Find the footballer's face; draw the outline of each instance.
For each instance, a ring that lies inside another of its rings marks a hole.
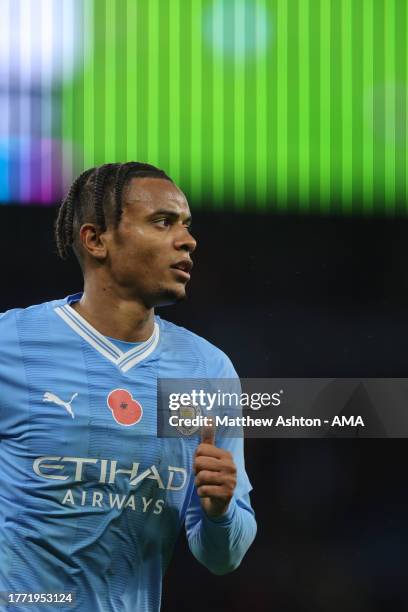
[[[107,261],[112,279],[127,295],[140,299],[148,307],[170,304],[183,299],[186,294],[186,286],[189,280],[192,266],[191,255],[197,245],[190,233],[191,216],[187,201],[183,193],[169,180],[148,177],[132,179],[123,192],[123,212],[118,228],[108,230],[107,237],[108,256]]]

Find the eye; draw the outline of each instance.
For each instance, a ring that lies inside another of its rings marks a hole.
[[[161,227],[167,227],[171,226],[171,220],[168,218],[162,218],[154,221],[155,224],[160,226]]]

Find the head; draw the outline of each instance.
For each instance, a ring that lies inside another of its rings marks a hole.
[[[197,244],[190,233],[191,217],[187,201],[183,193],[164,172],[153,166],[136,162],[123,164],[109,164],[87,170],[75,180],[60,207],[55,230],[58,252],[62,258],[66,258],[72,248],[80,264],[86,282],[99,283],[101,291],[109,289],[122,298],[140,300],[147,308],[176,302],[184,298],[192,264],[190,256]]]

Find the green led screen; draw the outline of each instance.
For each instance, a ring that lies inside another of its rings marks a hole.
[[[404,0],[85,0],[77,4],[77,18],[83,22],[83,63],[73,79],[65,80],[62,97],[62,136],[73,145],[64,149],[65,163],[75,173],[86,167],[107,162],[133,160],[147,161],[165,169],[190,197],[192,205],[220,209],[231,203],[238,209],[335,213],[405,213],[407,162],[407,49],[408,3]]]

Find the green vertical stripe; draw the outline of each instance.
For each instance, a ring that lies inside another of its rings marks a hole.
[[[287,182],[287,191],[289,200],[288,205],[296,209],[298,205],[299,191],[299,0],[291,0],[288,6],[290,10],[287,15],[287,119],[287,160],[286,164]]]
[[[136,106],[137,112],[136,125],[136,157],[138,161],[145,162],[149,162],[148,139],[148,125],[149,107],[148,90],[150,73],[149,70],[148,45],[149,19],[148,4],[148,0],[138,0],[136,4],[137,8],[136,23],[136,72],[137,76],[136,91]]]
[[[85,23],[83,24],[84,36],[84,45],[88,47],[90,51],[84,74],[84,167],[87,168],[94,166],[95,158],[95,142],[94,138],[95,132],[94,116],[95,92],[94,82],[95,60],[95,55],[92,51],[94,50],[94,5],[93,0],[87,0],[84,2],[85,18]]]
[[[352,132],[353,120],[353,107],[356,101],[353,99],[352,78],[352,8],[351,4],[352,0],[342,0],[341,23],[342,23],[341,36],[341,55],[342,53],[341,67],[342,95],[342,161],[341,159],[342,207],[343,211],[349,213],[352,209],[352,188],[353,166],[353,136]]]
[[[352,148],[352,175],[350,179],[353,202],[353,212],[361,213],[362,209],[363,189],[363,135],[364,113],[363,67],[363,2],[359,1],[355,3],[353,12],[352,25],[352,72],[351,76],[352,82],[352,121],[351,134],[352,140],[351,144]]]
[[[223,207],[224,199],[224,178],[225,174],[224,165],[224,65],[223,56],[218,49],[224,45],[224,6],[220,3],[218,11],[213,9],[212,16],[212,28],[214,39],[218,43],[213,46],[214,51],[212,59],[213,71],[213,131],[212,136],[213,140],[212,163],[213,167],[212,170],[214,182],[214,205],[219,209]]]
[[[180,0],[171,0],[169,24],[169,43],[170,47],[169,52],[169,72],[170,76],[169,91],[169,123],[170,131],[169,136],[170,140],[169,145],[170,157],[169,170],[173,179],[178,183],[180,180],[180,135],[181,131],[180,110],[180,29]]]
[[[191,1],[182,4],[182,9],[180,12],[180,46],[179,50],[180,74],[179,94],[180,104],[180,169],[180,183],[181,187],[186,193],[188,197],[191,197],[191,170],[192,166],[191,153],[191,144],[192,88],[192,77],[191,72],[192,68],[191,55],[192,38],[191,37]]]
[[[331,110],[330,114],[331,156],[331,171],[330,184],[331,210],[338,214],[341,210],[342,188],[342,121],[343,117],[342,98],[342,57],[341,50],[342,34],[341,11],[341,4],[336,0],[331,0],[331,45],[330,96]]]
[[[277,131],[278,123],[278,80],[279,76],[278,61],[278,35],[277,28],[278,0],[270,0],[268,7],[270,8],[269,13],[271,19],[270,34],[271,39],[266,60],[267,78],[267,93],[266,102],[267,122],[266,126],[267,132],[267,156],[266,160],[267,168],[267,175],[266,179],[267,189],[267,198],[268,206],[273,210],[277,208],[278,161],[278,135]]]
[[[405,159],[406,163],[404,177],[405,175],[405,197],[404,201],[405,209],[405,213],[408,210],[406,198],[408,198],[408,188],[407,184],[408,168],[408,156],[406,150],[406,146],[408,139],[408,94],[407,90],[408,82],[408,61],[407,56],[405,56],[406,66],[405,78],[404,97],[404,105],[405,117],[407,120],[404,124],[405,129],[404,132],[403,145],[405,149]],[[408,31],[408,7],[406,10],[406,19],[405,23]]]
[[[115,91],[115,160],[119,162],[127,162],[127,141],[128,137],[127,114],[127,52],[126,43],[127,21],[127,0],[116,0],[115,37],[116,56],[115,57],[115,79],[113,88]]]
[[[321,19],[320,15],[321,5],[320,0],[313,0],[310,4],[308,29],[309,27],[309,59],[310,63],[309,68],[309,195],[310,199],[309,206],[310,211],[314,213],[318,213],[320,209],[320,165],[321,161],[320,156],[320,122],[321,118],[320,101],[320,55]]]
[[[331,76],[331,3],[327,0],[321,0],[320,28],[320,44],[321,48],[320,57],[320,161],[320,189],[321,211],[328,211],[330,203],[331,167],[331,107],[330,98]]]
[[[254,48],[254,44],[256,33],[255,23],[256,13],[255,7],[246,3],[246,10],[244,15],[245,23],[245,35],[247,43],[246,46],[249,52],[246,56],[244,68],[245,68],[244,79],[244,111],[243,115],[244,119],[244,164],[243,173],[245,180],[243,199],[244,206],[249,210],[254,209],[256,205],[254,195],[256,192],[256,177],[257,125],[257,95],[256,72],[255,67],[257,59],[256,52],[250,50]]]
[[[202,149],[203,194],[207,206],[213,207],[213,176],[211,158],[212,160],[212,146],[213,142],[212,138],[213,128],[213,79],[212,52],[211,48],[213,43],[213,24],[210,18],[207,25],[202,19],[200,14],[201,26],[201,35],[200,35],[202,46],[201,66],[202,82],[202,137],[201,135]]]
[[[105,161],[111,163],[118,161],[116,147],[116,132],[117,128],[116,123],[116,85],[112,85],[116,83],[116,53],[117,55],[115,20],[116,16],[116,0],[106,0],[106,15],[105,32],[107,48],[105,68],[105,101],[106,105],[105,128]]]
[[[267,175],[268,171],[267,160],[267,149],[273,147],[273,143],[268,141],[268,126],[267,115],[268,111],[267,98],[268,77],[271,82],[271,75],[268,75],[268,66],[267,59],[268,55],[272,53],[272,23],[271,25],[272,16],[271,11],[267,12],[266,0],[259,0],[256,5],[256,40],[260,39],[262,35],[266,36],[267,44],[265,51],[260,53],[255,65],[256,75],[256,149],[255,190],[256,201],[258,208],[265,210],[267,203]],[[268,14],[268,21],[264,20],[264,14]]]
[[[105,2],[99,2],[97,8],[94,2],[93,23],[94,36],[93,47],[94,60],[93,76],[94,104],[93,123],[94,143],[93,141],[94,165],[102,165],[105,161],[105,138],[106,140],[105,125],[106,108],[105,99],[105,87],[106,77],[105,72],[106,40],[105,31],[106,15]]]
[[[236,55],[234,69],[235,87],[234,94],[234,140],[235,144],[234,151],[234,172],[235,176],[234,185],[234,199],[235,207],[241,208],[243,204],[245,184],[245,160],[244,156],[245,146],[244,118],[245,112],[245,58],[242,49],[246,50],[246,37],[241,38],[242,34],[245,30],[245,5],[237,2],[234,6],[234,18],[235,34],[234,43]]]
[[[406,211],[407,183],[406,178],[407,174],[406,169],[407,155],[406,151],[407,141],[407,85],[408,81],[407,70],[407,22],[408,14],[406,2],[396,2],[395,25],[395,54],[396,88],[395,113],[396,118],[395,125],[395,142],[396,146],[395,153],[396,179],[396,212],[401,215]]]
[[[160,95],[159,80],[160,82],[159,63],[159,28],[158,26],[160,17],[159,4],[159,0],[146,0],[148,9],[148,27],[147,50],[148,72],[147,88],[148,92],[147,109],[147,117],[146,117],[148,129],[147,151],[148,162],[159,166],[159,134],[160,110],[159,105]],[[167,91],[162,91],[164,96],[168,95]],[[164,133],[163,137],[165,140],[166,136]]]
[[[364,211],[367,213],[372,211],[373,201],[373,172],[374,168],[373,164],[374,154],[374,111],[373,58],[374,50],[373,27],[374,19],[372,2],[367,2],[363,4],[364,9],[363,18],[363,43],[362,47],[363,51],[363,106],[364,110],[363,133],[363,166],[364,170],[363,179]]]
[[[138,127],[137,118],[139,113],[139,109],[137,103],[137,89],[140,76],[137,61],[138,46],[137,45],[137,30],[138,22],[137,3],[132,0],[127,0],[126,42],[126,54],[127,58],[126,65],[126,130],[127,134],[126,143],[126,157],[128,161],[139,161],[138,140]]]
[[[157,101],[159,118],[158,127],[158,155],[157,162],[159,166],[171,175],[170,166],[170,128],[169,115],[170,93],[171,80],[170,75],[170,69],[173,74],[173,67],[170,62],[170,11],[169,0],[159,0],[159,7],[158,38],[156,41],[158,56],[157,76],[158,80],[157,87]]]
[[[201,19],[201,5],[200,0],[191,0],[192,4],[191,25],[192,38],[191,55],[191,107],[192,111],[191,118],[191,136],[192,178],[191,189],[193,198],[197,203],[201,201],[202,195],[202,134],[201,130],[202,120],[202,53],[201,44],[202,40]]]
[[[374,51],[373,55],[374,83],[374,104],[373,108],[374,124],[374,173],[373,177],[375,201],[375,212],[382,212],[384,208],[385,184],[385,114],[384,53],[384,4],[383,0],[374,0]]]
[[[287,46],[287,5],[285,1],[278,0],[277,5],[277,47],[276,51],[277,55],[277,205],[279,210],[286,208],[288,190],[287,168],[288,135],[287,124],[288,119],[287,96],[288,69]]]
[[[224,179],[225,191],[225,198],[234,201],[235,166],[234,153],[236,147],[235,136],[235,117],[236,111],[234,103],[235,93],[234,62],[226,52],[224,55],[224,81],[223,85],[224,109],[224,130],[223,134],[224,140],[224,163],[225,175]],[[223,40],[230,40],[230,45],[234,45],[234,29],[230,21],[230,11],[228,17],[224,17],[223,30]]]
[[[395,57],[395,0],[387,0],[387,9],[385,15],[385,37],[384,35],[385,69],[386,78],[385,87],[385,105],[384,109],[385,117],[385,200],[386,208],[388,213],[393,213],[395,209],[395,198],[396,194],[395,185],[395,158],[396,136],[395,130],[396,124],[396,116],[395,112],[396,104],[396,88]]]
[[[299,198],[300,210],[305,211],[309,208],[310,197],[309,184],[309,176],[310,160],[309,156],[310,148],[310,127],[309,123],[310,113],[310,59],[309,55],[310,49],[309,43],[310,35],[309,7],[310,1],[301,0],[299,4],[299,15],[298,30],[299,46],[298,50],[299,72],[299,95],[298,99],[299,117]]]

